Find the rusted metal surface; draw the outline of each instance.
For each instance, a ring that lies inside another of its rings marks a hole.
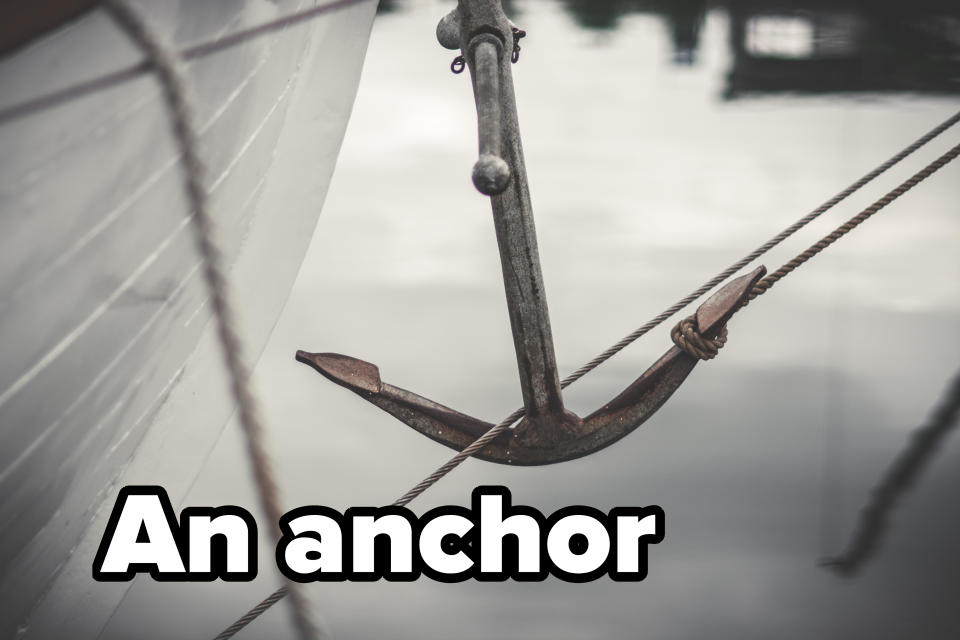
[[[653,365],[622,392],[601,408],[582,419],[566,411],[558,421],[554,412],[535,420],[526,417],[513,429],[505,433],[475,457],[493,462],[516,465],[544,465],[582,457],[615,443],[645,422],[670,398],[700,360],[673,346]],[[472,417],[408,391],[382,382],[378,368],[370,363],[338,354],[299,352],[297,359],[313,368],[332,381],[356,393],[424,435],[456,450],[462,450],[494,425]],[[753,286],[767,272],[763,266],[730,282],[700,306],[696,315],[700,334],[714,337],[744,302]]]
[[[473,170],[476,188],[490,196],[524,404],[524,418],[475,456],[493,462],[521,465],[549,464],[580,457],[612,444],[644,422],[674,393],[699,360],[675,347],[611,402],[583,419],[564,409],[521,145],[511,70],[518,30],[503,14],[498,0],[462,0],[457,8],[441,21],[436,31],[441,44],[452,49],[457,40],[471,73],[478,112],[480,159]],[[338,354],[298,351],[296,359],[309,365],[329,379],[363,397],[421,433],[451,448],[462,450],[494,426],[382,381],[376,365]],[[713,338],[741,305],[766,269],[762,268],[729,283],[701,306],[696,315],[697,330],[705,337]]]

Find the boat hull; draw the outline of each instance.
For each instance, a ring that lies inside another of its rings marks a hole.
[[[182,498],[232,411],[183,196],[182,175],[157,84],[147,75],[128,84],[0,127],[0,211],[0,438],[0,637],[91,637],[95,637],[125,592],[126,584],[98,584],[91,580],[90,566],[113,496],[125,484],[162,484],[176,505]],[[376,3],[364,3],[302,27],[290,28],[189,64],[218,238],[230,269],[231,289],[251,362],[259,354],[283,306],[315,226],[353,101]],[[103,12],[95,11],[0,62],[0,83],[9,102],[139,59],[136,51]],[[179,44],[194,42],[297,10],[310,2],[152,3],[145,7],[166,35]]]

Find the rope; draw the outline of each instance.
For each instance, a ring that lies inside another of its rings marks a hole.
[[[915,174],[811,247],[756,284],[751,292],[749,301],[770,289],[774,284],[864,221],[960,155],[960,143]],[[491,442],[524,414],[524,409],[519,409],[495,426],[432,473],[393,503],[396,507],[405,505],[418,496],[470,456]],[[662,322],[671,313],[660,320],[661,314],[562,381],[561,388],[567,387],[627,345]],[[726,342],[726,326],[718,339],[706,342],[701,336],[695,336],[704,351],[717,350]],[[675,329],[683,335],[685,322],[681,321]],[[843,192],[848,195],[852,192],[848,189]],[[950,119],[956,121],[959,114]]]
[[[4,108],[0,108],[0,125],[109,88],[133,79],[151,70],[151,64],[148,59],[115,71],[98,76]],[[220,37],[215,40],[201,42],[184,48],[178,51],[178,55],[181,60],[194,60],[236,46],[254,38],[309,20],[330,12],[371,0],[335,0]]]
[[[760,257],[818,217],[838,204],[960,121],[960,110],[880,165],[763,244],[718,274],[685,297],[675,303],[587,363],[568,377],[569,382],[564,387],[577,380],[650,331]]]
[[[768,291],[771,287],[829,246],[911,189],[960,155],[960,144],[958,144],[890,191],[882,197],[803,252],[758,282],[749,295],[748,302]]]
[[[900,498],[912,485],[926,467],[950,431],[955,428],[960,418],[960,374],[956,374],[944,398],[923,426],[914,431],[908,444],[892,463],[887,471],[871,492],[871,499],[861,512],[856,530],[845,550],[838,556],[823,560],[822,564],[845,576],[854,575],[876,552],[889,525],[890,517]]]
[[[720,335],[714,339],[706,338],[697,331],[696,315],[691,315],[677,323],[671,331],[671,339],[678,348],[699,359],[706,360],[714,358],[726,343],[728,334],[726,324],[721,328]]]
[[[561,381],[561,388],[565,389],[630,344],[663,322],[822,214],[960,121],[960,112],[958,112],[811,212],[723,271],[690,294],[678,301]],[[499,436],[524,415],[525,410],[521,407],[458,453],[393,502],[391,506],[405,506],[474,454],[478,452]],[[909,179],[866,210],[840,227],[835,233],[845,228],[837,237],[842,236],[862,221],[853,222],[875,207],[863,220],[891,202],[954,158],[960,150],[960,144]],[[769,289],[775,282],[833,242],[835,238],[818,247],[835,234],[831,234],[770,276],[759,282],[751,293],[752,299]],[[249,622],[287,594],[282,587],[240,619]],[[784,273],[779,272],[815,248],[814,253],[799,262]],[[214,640],[225,640],[233,635],[221,635]],[[767,284],[762,284],[777,274],[781,274]],[[726,327],[721,334],[726,340]]]
[[[755,284],[743,306],[766,292],[778,282],[842,237],[960,155],[960,143],[949,150],[876,201],[804,251]],[[674,342],[678,347],[696,357],[703,359],[712,359],[726,341],[727,331],[724,325],[720,338],[713,340],[705,338],[697,332],[694,316],[689,316],[676,325],[670,334]]]
[[[214,638],[214,640],[228,640],[280,600],[284,598],[288,593],[288,586],[282,586],[240,618]]]
[[[278,523],[284,511],[263,440],[263,428],[259,415],[256,401],[249,384],[249,375],[242,356],[242,343],[235,327],[234,315],[228,299],[228,287],[221,254],[214,241],[213,222],[204,185],[205,167],[199,153],[200,142],[193,121],[192,101],[178,54],[168,46],[142,13],[126,0],[106,0],[105,6],[117,24],[142,51],[160,83],[181,161],[185,189],[197,248],[202,260],[202,272],[209,294],[224,363],[229,374],[230,388],[246,440],[248,453],[263,510],[271,522]],[[289,590],[294,623],[301,637],[307,640],[319,637],[318,629],[309,616],[308,601],[301,590]]]

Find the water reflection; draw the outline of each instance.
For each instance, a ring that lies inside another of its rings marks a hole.
[[[728,99],[759,92],[796,92],[805,93],[877,91],[960,92],[960,4],[933,0],[914,2],[863,2],[859,0],[840,0],[836,2],[790,0],[559,0],[559,4],[583,30],[615,32],[626,17],[645,14],[661,19],[671,38],[673,63],[688,66],[697,62],[702,25],[709,10],[727,14],[729,46],[732,58],[723,95]],[[381,0],[380,13],[391,13],[405,8],[395,0]],[[504,8],[511,16],[521,16],[525,3],[505,1]]]
[[[848,545],[841,555],[827,560],[823,563],[841,575],[854,576],[877,552],[885,536],[898,503],[931,463],[938,450],[942,447],[947,436],[957,425],[960,415],[960,373],[956,373],[947,391],[925,424],[915,431],[907,444],[872,491],[870,500],[862,509],[857,527]]]
[[[708,6],[707,0],[603,0],[599,1],[587,0],[562,0],[561,4],[581,28],[597,30],[613,30],[617,28],[622,18],[631,14],[653,14],[662,18],[669,28],[673,45],[673,61],[679,64],[691,64],[695,63],[699,40],[699,34]]]
[[[837,2],[824,5],[804,2],[731,2],[725,3],[730,22],[730,48],[734,55],[724,95],[734,97],[753,92],[839,92],[878,91],[957,92],[960,88],[960,6],[937,3],[882,3]]]

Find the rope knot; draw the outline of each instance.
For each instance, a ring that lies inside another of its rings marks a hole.
[[[671,339],[678,348],[692,356],[704,360],[708,360],[714,358],[727,341],[727,329],[725,324],[717,337],[712,339],[705,337],[698,332],[695,315],[691,315],[678,322],[671,331]]]

